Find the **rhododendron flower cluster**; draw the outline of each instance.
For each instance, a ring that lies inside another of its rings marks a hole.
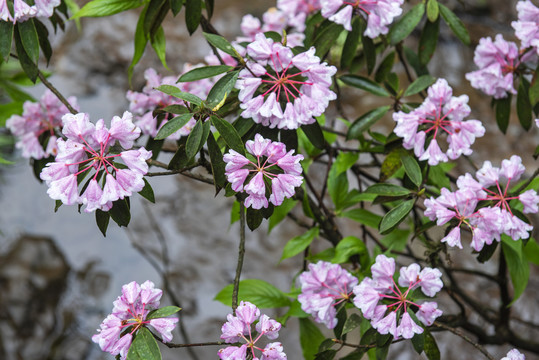
[[[321,12],[322,16],[336,23],[343,25],[346,30],[351,31],[352,29],[351,23],[353,15],[361,15],[367,18],[367,26],[364,35],[373,39],[377,37],[381,34],[387,34],[389,30],[388,26],[393,22],[394,18],[399,16],[402,12],[401,7],[404,1],[402,0],[324,0],[320,0],[321,6]]]
[[[302,46],[305,35],[296,31],[303,31],[305,27],[305,17],[301,18],[289,18],[290,13],[276,8],[270,8],[262,16],[263,23],[257,18],[249,14],[244,16],[241,23],[241,29],[244,36],[239,37],[235,40],[238,42],[251,42],[255,40],[256,34],[271,31],[281,34],[288,26],[297,28],[287,32],[287,45],[291,47]]]
[[[137,150],[113,151],[113,147],[117,142],[125,149],[132,149],[134,140],[140,136],[140,129],[133,124],[131,113],[125,112],[121,118],[117,116],[113,117],[110,129],[106,128],[101,118],[95,125],[89,121],[89,115],[84,113],[64,115],[62,119],[64,124],[62,132],[67,139],[57,139],[58,153],[54,162],[48,163],[39,175],[49,188],[47,192],[52,199],[59,200],[66,205],[79,204],[86,205],[85,212],[98,210],[109,211],[114,201],[124,198],[142,190],[144,186],[143,176],[148,172],[148,166],[146,162],[151,156],[151,152],[143,148]],[[89,174],[89,179],[82,188],[82,194],[79,194],[78,184],[83,182]],[[124,164],[120,166],[116,161],[121,159]]]
[[[246,149],[252,156],[246,157],[232,149],[223,157],[226,163],[225,174],[234,191],[239,192],[244,191],[249,195],[245,200],[245,206],[259,209],[268,207],[268,199],[267,194],[270,193],[269,202],[277,206],[282,204],[285,198],[291,198],[295,192],[295,188],[301,185],[303,181],[301,166],[299,162],[304,159],[302,155],[292,155],[295,150],[286,151],[286,146],[280,142],[273,142],[268,139],[264,139],[260,134],[256,134],[254,140],[246,141]],[[265,185],[271,181],[271,191]]]
[[[502,34],[497,34],[494,43],[490,37],[480,39],[479,45],[476,47],[474,55],[474,62],[480,69],[466,74],[466,79],[471,82],[471,86],[482,91],[496,99],[505,98],[508,93],[517,94],[513,85],[514,73],[519,66],[521,62],[517,45],[515,43],[504,40]]]
[[[509,351],[506,356],[499,360],[525,360],[525,356],[522,354],[516,349],[513,349]]]
[[[518,199],[523,204],[523,213],[538,213],[539,197],[535,190],[528,190],[520,194],[512,194],[508,191],[510,184],[518,181],[525,170],[520,157],[515,155],[508,160],[502,160],[501,168],[493,167],[490,161],[486,161],[476,173],[476,180],[469,173],[457,178],[458,191],[452,192],[444,188],[439,197],[425,200],[425,215],[432,220],[437,220],[437,225],[440,226],[454,219],[456,226],[440,241],[445,242],[450,246],[462,248],[461,240],[460,227],[464,225],[468,227],[472,234],[471,246],[478,252],[486,245],[491,244],[494,239],[500,241],[501,234],[505,234],[515,240],[528,238],[533,227],[520,219],[512,213],[510,202]],[[490,206],[479,205],[479,201],[490,201]]]
[[[12,116],[6,121],[6,126],[18,139],[16,143],[16,147],[22,150],[22,156],[26,158],[40,159],[45,158],[51,155],[56,155],[58,150],[56,145],[57,135],[61,129],[62,125],[62,116],[70,111],[67,108],[51,91],[47,89],[38,103],[27,101],[23,104],[23,112],[21,116],[17,115]],[[77,100],[74,96],[67,99],[74,108],[78,110]]]
[[[13,15],[10,11],[8,5],[7,0],[0,0],[0,20],[5,21],[9,21],[14,23],[19,22],[23,22],[33,17],[52,17],[54,10],[54,8],[60,5],[61,0],[35,0],[31,6],[23,0],[13,0]]]
[[[163,342],[170,342],[172,339],[172,333],[178,321],[178,318],[161,317],[148,319],[147,317],[151,310],[159,308],[162,290],[156,289],[153,282],[147,281],[140,285],[134,281],[130,283],[122,286],[122,295],[117,298],[113,303],[114,306],[111,314],[106,317],[101,324],[97,334],[93,335],[92,341],[98,344],[102,350],[113,355],[119,355],[122,360],[126,359],[130,347],[134,336],[141,327],[150,325],[156,331],[161,335]]]
[[[320,261],[315,264],[309,264],[309,271],[303,272],[298,279],[301,287],[301,293],[298,297],[302,310],[313,316],[315,321],[324,324],[330,329],[334,328],[338,324],[336,306],[348,300],[352,294],[352,289],[356,286],[358,282],[357,278],[352,275],[338,264],[333,264],[324,261]]]
[[[272,128],[287,129],[295,129],[304,124],[310,124],[315,122],[314,116],[320,116],[326,109],[330,100],[336,99],[336,94],[329,89],[332,82],[332,77],[336,72],[336,68],[321,62],[315,54],[314,48],[294,56],[291,49],[266,37],[262,34],[255,34],[255,41],[247,46],[247,53],[251,60],[247,60],[247,68],[240,71],[236,86],[239,90],[240,107],[245,110],[241,113],[244,118],[251,118],[256,122]]]
[[[182,92],[188,92],[201,98],[204,100],[215,82],[209,79],[204,79],[192,82],[184,82],[176,84],[177,77],[169,76],[161,77],[154,69],[150,68],[146,70],[144,75],[147,82],[141,92],[128,91],[126,96],[130,103],[130,111],[135,114],[135,124],[141,129],[142,133],[155,137],[162,126],[175,115],[167,113],[165,117],[159,124],[157,116],[154,116],[153,111],[174,104],[184,105],[184,101],[154,89],[162,85],[172,85],[177,86]],[[169,139],[176,140],[183,136],[187,136],[190,132],[196,123],[196,119],[190,119],[182,128],[168,137]],[[191,65],[185,64],[183,74],[197,67]]]
[[[353,290],[355,295],[353,302],[362,311],[363,315],[380,334],[391,334],[396,339],[402,337],[409,340],[416,334],[423,333],[423,328],[414,322],[410,314],[413,308],[417,308],[415,315],[423,324],[430,326],[443,312],[437,308],[437,302],[415,303],[411,297],[412,290],[419,288],[427,296],[432,297],[444,287],[441,278],[441,272],[437,269],[427,267],[420,270],[420,266],[416,263],[401,268],[397,286],[394,280],[395,266],[395,260],[384,255],[377,255],[375,263],[371,266],[372,278],[367,277]]]
[[[242,341],[246,342],[240,346],[230,346],[219,350],[218,355],[220,359],[227,360],[243,360],[247,359],[276,360],[281,360],[288,359],[280,342],[269,343],[263,348],[255,344],[265,335],[269,340],[273,340],[277,339],[281,324],[264,314],[261,315],[259,309],[255,305],[245,301],[241,301],[240,305],[236,308],[235,317],[232,313],[227,315],[227,321],[221,328],[222,333],[221,338],[227,343],[234,343]],[[261,351],[261,358],[256,355],[255,350]],[[253,324],[258,320],[255,327],[256,332],[253,332]]]
[[[293,27],[300,32],[305,30],[305,21],[307,16],[321,9],[320,0],[277,0],[277,8],[288,16],[288,21],[289,25]]]
[[[515,30],[515,35],[521,42],[522,48],[534,47],[538,56],[539,54],[539,8],[534,5],[530,0],[526,0],[524,1],[518,1],[516,6],[518,13],[518,21],[512,22],[512,26]]]
[[[416,156],[421,160],[428,160],[429,165],[436,165],[440,162],[447,162],[449,158],[453,160],[463,155],[470,155],[473,151],[469,148],[474,142],[476,137],[482,137],[486,131],[479,120],[464,120],[470,113],[467,94],[458,97],[452,96],[452,90],[445,79],[439,79],[436,83],[428,88],[428,96],[419,107],[408,113],[401,111],[393,114],[393,118],[397,123],[394,131],[396,135],[403,138],[403,147],[407,149],[413,149]],[[438,141],[445,131],[448,145],[447,152],[443,152]]]

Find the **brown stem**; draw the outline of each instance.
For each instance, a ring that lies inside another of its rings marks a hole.
[[[240,240],[238,254],[238,259],[237,263],[236,272],[233,285],[232,302],[232,307],[234,316],[238,305],[238,301],[239,285],[240,279],[243,263],[245,252],[245,208],[244,204],[240,201]]]

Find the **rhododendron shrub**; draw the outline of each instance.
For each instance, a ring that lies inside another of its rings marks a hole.
[[[474,358],[521,360],[538,355],[537,324],[528,305],[538,301],[528,282],[539,263],[534,214],[539,210],[539,181],[537,133],[539,125],[539,7],[536,1],[511,1],[514,15],[508,23],[478,37],[469,33],[463,21],[487,12],[473,4],[436,0],[278,0],[256,14],[238,14],[234,38],[225,37],[213,0],[89,2],[79,10],[72,0],[0,0],[0,121],[23,158],[27,158],[51,200],[51,211],[63,205],[77,205],[81,217],[93,212],[98,229],[105,236],[110,225],[129,226],[135,193],[155,203],[152,177],[187,177],[207,185],[216,197],[229,198],[231,226],[227,233],[228,248],[238,248],[237,263],[219,263],[219,269],[235,276],[218,294],[204,294],[232,309],[223,312],[215,331],[199,342],[189,341],[190,327],[172,316],[180,307],[160,307],[161,291],[151,282],[125,284],[111,314],[106,315],[92,339],[101,350],[124,360],[159,359],[165,346],[179,358],[196,357],[196,348],[213,346],[212,357],[223,359],[390,359],[394,358],[461,359],[464,352]],[[129,81],[144,77],[143,84],[127,88],[123,115],[92,121],[92,109],[79,106],[69,91],[62,95],[44,70],[47,64],[56,65],[49,41],[72,18],[107,16],[139,7],[132,61],[126,72]],[[273,284],[272,269],[258,269],[265,279],[246,278],[242,265],[262,266],[246,249],[246,242],[259,231],[272,230],[287,221],[282,242],[272,231],[268,236],[274,247],[282,246],[282,256],[273,263],[290,271],[289,283]],[[191,63],[164,61],[174,50],[162,21],[181,14],[185,17],[186,34],[198,33],[205,43],[192,45],[203,57]],[[449,46],[468,66],[465,74],[439,73],[439,46]],[[48,89],[37,102],[17,86],[29,81],[41,83]],[[143,68],[138,62],[151,47],[165,68]],[[168,261],[152,261],[169,293]],[[173,304],[181,303],[181,294],[169,294]],[[2,165],[16,157],[0,153]],[[155,215],[154,231],[159,231],[161,218]],[[181,338],[171,336],[178,325]],[[182,253],[175,264],[181,272]],[[210,222],[189,227],[217,226]],[[509,155],[498,150],[511,148]]]

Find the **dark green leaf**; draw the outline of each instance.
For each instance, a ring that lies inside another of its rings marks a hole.
[[[181,308],[174,306],[168,306],[160,308],[150,311],[146,317],[146,320],[161,318],[164,318],[174,314],[180,311],[182,309]]]
[[[392,51],[383,59],[378,68],[375,74],[375,81],[379,83],[383,82],[391,71],[392,67],[393,68],[395,56],[395,53],[396,52]]]
[[[138,7],[142,5],[147,1],[144,0],[93,0],[86,4],[82,9],[72,16],[72,19],[83,17],[97,17],[108,16],[124,11]]]
[[[342,50],[341,59],[341,69],[349,68],[355,56],[361,34],[361,21],[360,17],[355,17],[352,23],[352,31],[349,32],[347,36]]]
[[[106,236],[106,233],[108,226],[110,218],[110,214],[107,212],[97,209],[95,213],[96,223],[103,236]]]
[[[239,286],[238,299],[245,301],[248,301],[260,308],[269,308],[289,306],[291,302],[284,292],[283,292],[271,284],[265,281],[257,279],[248,279],[240,281]],[[233,283],[223,288],[213,299],[219,301],[227,306],[232,306],[232,299]]]
[[[192,114],[188,113],[177,116],[170,120],[165,123],[158,132],[154,140],[160,140],[164,139],[173,134],[187,124],[192,118]]]
[[[424,342],[425,342],[423,333],[419,334],[415,333],[411,340],[415,351],[419,354],[420,354],[423,352],[424,348]]]
[[[406,153],[401,156],[401,160],[404,167],[406,173],[414,185],[418,187],[421,185],[423,179],[421,169],[415,158]]]
[[[357,75],[350,74],[344,75],[338,78],[346,84],[366,91],[378,96],[388,97],[391,95],[383,87],[371,80],[365,77]]]
[[[386,183],[379,183],[369,186],[364,192],[385,196],[390,196],[396,197],[410,194],[410,190],[398,185]]]
[[[238,54],[233,47],[224,37],[217,35],[204,32],[203,34],[206,39],[210,44],[228,54],[237,58]]]
[[[141,58],[143,54],[148,41],[148,39],[145,34],[143,29],[145,16],[148,6],[146,6],[141,13],[138,20],[135,33],[134,44],[134,52],[132,60],[128,68],[128,77],[130,83],[132,76],[134,68]]]
[[[153,203],[155,203],[155,197],[154,192],[151,186],[147,180],[143,178],[145,185],[141,191],[138,193],[142,196],[149,201]]]
[[[340,360],[359,360],[363,359],[364,354],[366,353],[367,349],[357,349],[343,357],[340,358]]]
[[[517,112],[519,120],[521,125],[525,130],[529,130],[532,124],[532,108],[529,97],[529,84],[525,78],[521,77],[520,82],[518,89],[516,105],[517,105]]]
[[[163,27],[159,27],[154,35],[150,38],[150,42],[152,47],[160,60],[163,66],[168,69],[168,67],[166,61],[166,39],[164,33]]]
[[[373,40],[369,37],[362,34],[361,38],[363,47],[363,53],[365,57],[367,65],[367,71],[369,75],[371,74],[373,70],[376,63],[376,51]]]
[[[367,130],[387,113],[391,107],[390,105],[386,105],[372,110],[358,118],[354,122],[350,127],[346,136],[347,140],[355,139],[359,138],[363,132]]]
[[[195,32],[199,25],[201,18],[202,4],[201,0],[185,0],[185,19],[187,28],[190,35],[191,35]]]
[[[319,235],[319,227],[314,227],[309,230],[301,235],[295,237],[288,241],[284,248],[280,261],[294,256],[301,253],[310,245],[314,238]]]
[[[26,52],[20,37],[19,31],[17,25],[14,31],[14,35],[15,45],[20,64],[22,68],[31,81],[35,83],[37,79],[38,75],[38,69],[36,65],[29,56]]]
[[[402,166],[401,159],[401,154],[404,149],[398,148],[391,151],[385,158],[380,168],[380,172],[379,179],[380,182],[384,182],[388,179],[392,177]]]
[[[427,3],[427,16],[429,21],[431,22],[435,22],[439,17],[439,8],[437,0],[428,0]]]
[[[210,133],[207,142],[208,146],[208,150],[210,158],[214,183],[216,188],[216,193],[225,186],[226,179],[225,174],[225,168],[226,164],[223,160],[223,155],[212,133]]]
[[[339,264],[347,262],[352,255],[358,255],[362,258],[368,258],[368,252],[364,242],[360,239],[354,236],[349,236],[340,240],[336,247],[335,251],[335,255],[333,259],[332,258],[332,263],[336,263]]]
[[[509,124],[511,109],[511,103],[512,95],[508,94],[507,98],[497,99],[493,100],[495,105],[496,117],[496,121],[500,130],[505,134]]]
[[[214,11],[214,0],[205,0],[205,8],[208,16],[208,20],[211,19]]]
[[[315,360],[333,360],[335,357],[337,353],[337,350],[330,349],[319,353],[317,353],[314,359]]]
[[[539,245],[535,239],[534,238],[530,238],[528,242],[526,244],[523,251],[524,255],[528,261],[535,264],[535,265],[539,265]]]
[[[52,55],[52,49],[49,41],[48,38],[49,33],[45,25],[38,20],[33,18],[36,29],[38,35],[39,45],[44,55],[48,65],[51,57]]]
[[[539,63],[533,75],[529,91],[529,96],[532,107],[535,107],[539,102]]]
[[[321,58],[323,58],[330,49],[335,43],[335,41],[339,36],[344,29],[341,25],[332,22],[328,26],[323,29],[320,33],[318,33],[314,41],[314,46],[316,49],[315,55]]]
[[[189,108],[188,110],[185,106],[177,104],[173,104],[163,108],[162,111],[169,113],[176,114],[184,114],[189,113]]]
[[[362,318],[358,315],[354,313],[349,316],[344,325],[342,332],[342,334],[346,334],[358,327],[361,323],[362,322]]]
[[[252,231],[253,231],[258,228],[261,224],[263,220],[263,216],[260,210],[255,210],[251,207],[248,207],[246,211],[246,221],[248,228]]]
[[[161,354],[159,348],[155,339],[150,332],[146,327],[141,327],[138,331],[132,343],[129,348],[127,356],[127,360],[161,360]]]
[[[419,60],[419,58],[415,51],[406,46],[403,46],[404,54],[406,59],[410,65],[411,65],[415,72],[417,76],[425,75],[429,74],[429,72],[426,66],[422,65]]]
[[[163,18],[161,13],[162,9],[168,11],[169,8],[167,0],[150,0],[145,15],[143,28],[145,33],[147,37],[153,36],[155,32],[161,25]]]
[[[461,20],[448,8],[442,4],[439,3],[439,10],[444,20],[449,26],[453,32],[465,45],[469,46],[471,42],[470,41],[470,37],[468,32]]]
[[[320,345],[318,349],[318,353],[323,352],[332,348],[335,344],[336,343],[332,340],[334,339],[325,339]]]
[[[18,27],[22,43],[26,53],[33,62],[37,63],[39,56],[39,40],[36,28],[33,19],[30,19],[27,21],[17,23],[16,27]]]
[[[434,338],[429,331],[425,329],[424,334],[423,332],[424,338],[424,352],[428,359],[429,360],[440,360],[441,356],[440,355],[440,351],[436,342]]]
[[[412,200],[407,200],[401,203],[397,206],[388,212],[382,219],[380,223],[380,233],[385,234],[389,232],[401,222],[403,221],[412,209],[414,205],[414,200],[410,199]]]
[[[131,218],[129,206],[126,199],[121,199],[114,202],[112,207],[109,211],[111,218],[121,227],[122,225],[126,227],[129,223]]]
[[[239,71],[234,71],[228,73],[219,79],[215,85],[211,89],[207,97],[206,103],[209,108],[213,111],[217,111],[224,103],[227,97],[232,91],[236,83],[238,77]]]
[[[0,54],[1,58],[7,60],[9,56],[11,49],[12,41],[14,30],[14,26],[12,22],[6,21],[0,21]]]
[[[198,97],[195,95],[189,93],[183,92],[178,88],[174,86],[170,85],[162,85],[154,89],[183,100],[191,103],[195,105],[199,106],[202,104],[202,100]]]
[[[391,28],[388,34],[388,38],[391,45],[395,45],[406,38],[413,30],[421,20],[425,11],[425,6],[422,2],[416,5],[408,12],[395,23]]]
[[[343,204],[346,202],[348,194],[348,187],[349,185],[346,172],[337,175],[336,167],[332,167],[331,171],[330,171],[327,183],[328,189],[329,194],[334,204],[337,211],[343,210]]]
[[[314,323],[310,319],[306,318],[299,318],[300,326],[300,343],[302,348],[303,356],[304,360],[313,360],[321,343],[324,341],[325,337]]]
[[[228,146],[230,148],[234,150],[243,155],[245,154],[244,144],[240,136],[232,125],[226,121],[216,116],[211,116],[211,121],[215,128],[219,131],[220,135]]]
[[[421,34],[419,45],[418,53],[420,64],[424,65],[428,64],[433,55],[437,45],[439,34],[439,26],[440,22],[439,18],[433,22],[429,21],[426,22]]]
[[[509,271],[514,290],[512,304],[520,297],[526,288],[528,283],[530,273],[529,264],[523,252],[523,246],[522,241],[514,241],[508,236],[502,235],[501,243],[503,252]]]
[[[303,125],[301,128],[307,137],[314,146],[319,149],[324,149],[325,147],[325,141],[323,133],[321,128],[317,121],[313,123],[307,125]]]
[[[367,226],[374,228],[378,228],[380,222],[382,218],[381,216],[373,213],[367,210],[360,208],[355,209],[351,210],[341,213],[341,216],[348,218]]]
[[[436,79],[430,75],[423,75],[416,79],[406,90],[404,94],[404,96],[410,96],[418,93],[422,91],[431,85],[436,81]]]
[[[174,16],[175,16],[180,12],[183,5],[183,0],[170,0],[170,4],[173,15]]]
[[[482,248],[477,257],[477,261],[481,263],[484,263],[490,259],[494,254],[497,248],[498,244],[496,241],[491,244],[486,245]]]
[[[232,66],[222,65],[217,65],[215,66],[207,66],[195,68],[184,74],[178,79],[178,82],[190,82],[198,80],[203,79],[209,78],[223,73],[232,70],[233,68]]]
[[[6,104],[0,104],[0,127],[5,127],[6,120],[11,117],[11,116],[16,114],[19,115],[22,113],[23,109],[23,102],[18,101],[14,101]]]

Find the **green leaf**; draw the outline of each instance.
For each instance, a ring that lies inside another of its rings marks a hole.
[[[144,178],[143,179],[145,185],[141,191],[138,193],[149,201],[153,203],[155,203],[155,197],[154,192],[151,186],[148,181]]]
[[[79,11],[74,15],[73,15],[71,19],[75,19],[83,17],[98,17],[114,15],[114,14],[131,9],[136,8],[142,5],[147,1],[143,0],[93,0],[88,3]]]
[[[539,245],[535,239],[534,238],[530,238],[528,242],[526,244],[523,251],[525,256],[528,261],[534,263],[535,265],[539,265]]]
[[[102,234],[106,237],[106,233],[108,226],[110,218],[110,214],[107,212],[97,209],[95,213],[96,223],[98,227]]]
[[[368,112],[357,119],[354,122],[350,127],[346,136],[347,140],[357,139],[361,136],[363,132],[367,130],[375,123],[380,119],[392,108],[389,104],[385,106],[379,107]]]
[[[388,38],[391,45],[395,45],[405,39],[413,30],[421,20],[425,11],[425,7],[423,3],[420,3],[416,5],[408,12],[395,23],[391,28],[388,34]]]
[[[391,71],[393,67],[395,58],[395,51],[392,51],[383,59],[378,68],[375,74],[375,81],[379,83],[383,82]]]
[[[143,24],[144,33],[148,37],[153,37],[156,31],[161,25],[164,18],[170,7],[167,0],[150,0],[148,4],[144,19],[144,26]]]
[[[444,20],[449,26],[453,32],[461,42],[468,46],[470,45],[470,37],[468,32],[461,20],[448,8],[442,4],[438,3],[439,10]]]
[[[309,230],[301,235],[295,237],[288,241],[284,248],[280,261],[294,256],[303,252],[311,243],[315,237],[318,237],[319,233],[319,227],[314,227]]]
[[[193,69],[184,74],[179,78],[177,82],[190,82],[202,79],[210,78],[217,75],[224,73],[233,69],[233,66],[221,65],[214,66],[206,66]]]
[[[234,150],[243,155],[245,155],[245,149],[243,141],[240,136],[236,130],[231,124],[224,120],[216,116],[211,116],[211,122],[219,132],[221,136],[229,148]]]
[[[184,114],[189,113],[189,109],[182,105],[177,104],[173,104],[165,107],[161,109],[164,112],[175,114]]]
[[[11,49],[12,41],[14,30],[14,25],[12,22],[4,21],[0,21],[0,58],[7,60],[9,56]]]
[[[170,3],[171,9],[174,17],[180,12],[183,5],[183,0],[171,0]]]
[[[204,32],[203,34],[207,41],[216,48],[221,50],[226,53],[234,57],[238,57],[239,55],[233,47],[224,37],[217,35]]]
[[[355,17],[352,23],[352,31],[349,32],[347,36],[342,50],[340,66],[341,66],[341,69],[349,68],[350,67],[355,56],[361,34],[361,21],[360,17]]]
[[[348,218],[367,226],[377,229],[382,218],[382,216],[373,213],[367,210],[361,208],[358,208],[341,213],[341,216]]]
[[[379,181],[384,182],[388,179],[392,177],[402,166],[401,158],[401,154],[404,150],[400,148],[396,148],[390,152],[385,158],[381,165],[380,170]]]
[[[355,329],[361,324],[362,320],[360,316],[355,313],[354,313],[349,316],[344,324],[342,332],[343,335],[346,334]]]
[[[143,54],[148,41],[148,39],[145,34],[143,28],[145,17],[146,11],[147,13],[148,6],[146,6],[141,13],[138,20],[135,33],[134,44],[134,52],[133,57],[130,64],[128,68],[128,78],[130,83],[133,74],[134,68],[141,58]]]
[[[324,341],[325,337],[316,325],[308,318],[299,318],[300,328],[300,343],[302,348],[303,356],[304,360],[313,360],[316,354],[321,343]]]
[[[180,311],[182,309],[181,308],[174,306],[168,306],[160,308],[150,311],[146,317],[146,320],[161,318],[164,318],[174,314]]]
[[[269,220],[268,229],[268,235],[275,226],[279,224],[296,205],[299,201],[286,198],[280,206],[276,206],[272,215]]]
[[[284,292],[267,282],[259,279],[248,279],[240,281],[238,297],[239,300],[248,301],[260,308],[268,308],[289,306],[291,302]],[[232,299],[233,283],[223,288],[213,299],[219,301],[227,306],[232,306]]]
[[[385,236],[380,239],[380,243],[387,247],[389,249],[397,251],[403,251],[406,246],[408,242],[408,237],[410,233],[409,229],[403,230],[405,229],[395,229]]]
[[[177,116],[170,120],[165,123],[158,132],[154,140],[161,140],[166,138],[182,128],[191,120],[193,115],[190,113]]]
[[[47,28],[43,23],[36,19],[33,19],[36,29],[38,36],[39,45],[45,57],[48,66],[50,59],[52,55],[52,50],[51,45],[48,39],[49,35],[49,32]]]
[[[363,53],[365,57],[367,65],[367,71],[369,75],[371,74],[373,70],[376,63],[376,50],[373,39],[369,37],[364,35],[364,29],[361,30],[362,34],[361,38],[363,47]]]
[[[380,233],[385,234],[389,232],[401,222],[403,221],[412,209],[414,205],[414,201],[412,198],[411,200],[407,200],[401,203],[397,206],[388,212],[382,219],[380,223]]]
[[[185,19],[187,28],[190,35],[194,33],[198,27],[201,19],[202,4],[201,0],[185,0]]]
[[[211,89],[207,97],[206,103],[209,108],[213,111],[217,111],[222,105],[226,99],[228,95],[232,92],[236,83],[238,77],[239,71],[234,71],[228,73],[219,79],[215,85]]]
[[[439,18],[433,22],[429,21],[426,22],[421,34],[419,43],[418,54],[421,65],[426,65],[431,59],[433,55],[437,45],[439,34],[439,26],[440,22]]]
[[[357,75],[350,74],[344,75],[338,78],[346,84],[366,91],[378,96],[388,97],[391,95],[383,87],[371,80],[365,77]]]
[[[323,58],[330,49],[335,43],[335,41],[340,35],[343,30],[344,30],[342,26],[333,22],[327,26],[321,32],[317,34],[313,45],[316,50],[315,55],[321,58]]]
[[[437,0],[428,0],[427,3],[427,16],[429,21],[431,22],[435,22],[439,17],[439,8]]]
[[[17,23],[18,28],[23,46],[30,59],[35,63],[37,63],[39,56],[39,40],[36,28],[33,19],[30,19],[27,21]]]
[[[431,85],[436,81],[436,79],[430,75],[423,75],[416,79],[406,90],[404,94],[404,96],[410,96],[418,93],[422,91]]]
[[[385,183],[377,183],[368,187],[365,191],[367,193],[371,193],[383,196],[395,197],[402,196],[410,194],[410,190],[401,186],[393,184]]]
[[[203,132],[203,122],[199,120],[193,128],[190,133],[187,139],[186,148],[186,157],[189,159],[193,159],[200,149],[199,146],[202,138]]]
[[[318,122],[314,122],[314,123],[306,125],[301,126],[301,129],[307,137],[313,146],[314,145],[316,148],[320,149],[324,149],[325,147],[325,141],[323,133],[321,128]]]
[[[368,259],[368,251],[364,242],[360,239],[354,236],[349,236],[340,240],[336,247],[334,257],[331,262],[339,264],[347,262],[351,256],[355,255],[359,255],[361,260]],[[367,262],[362,261],[363,264]]]
[[[425,340],[424,335],[423,333],[419,334],[415,333],[411,340],[415,351],[419,354],[420,354],[423,352],[424,348],[424,344]]]
[[[4,127],[7,119],[16,114],[19,115],[22,113],[23,109],[23,102],[19,101],[15,101],[5,104],[0,104],[0,127]]]
[[[178,88],[174,86],[170,85],[162,85],[155,88],[155,89],[167,94],[196,105],[199,106],[202,104],[202,100],[198,97],[195,95],[189,93],[183,92]]]
[[[434,338],[430,332],[426,329],[425,330],[423,334],[424,336],[424,348],[423,350],[428,359],[429,360],[440,360],[441,357],[439,348]]]
[[[121,199],[114,202],[112,207],[109,211],[110,216],[120,227],[123,226],[127,227],[129,223],[131,218],[129,206],[126,199]]]
[[[329,173],[327,184],[329,194],[335,206],[337,212],[343,209],[344,204],[346,201],[348,194],[348,187],[349,185],[346,173],[342,173],[337,175],[336,167],[334,165]]]
[[[225,171],[226,164],[223,160],[223,155],[214,137],[213,133],[210,133],[207,140],[208,150],[210,158],[212,170],[212,174],[217,193],[222,187],[224,187],[226,182]]]
[[[533,75],[532,80],[530,85],[529,94],[530,102],[533,108],[538,102],[539,104],[539,63]]]
[[[168,67],[166,61],[166,40],[163,28],[160,26],[157,30],[155,34],[150,38],[150,42],[152,47],[160,60],[163,66],[168,69]]]
[[[423,179],[421,169],[415,158],[411,156],[407,153],[406,153],[401,156],[401,160],[404,167],[406,173],[412,182],[419,188],[421,184]]]
[[[497,124],[500,130],[505,134],[509,124],[511,109],[511,104],[512,94],[508,94],[507,98],[498,99],[494,99],[493,101],[495,105],[496,119]]]
[[[37,79],[39,71],[36,65],[29,56],[26,51],[23,45],[19,31],[19,27],[17,25],[14,29],[14,34],[15,46],[20,63],[22,68],[31,81],[35,83]]]
[[[528,283],[530,273],[529,264],[524,254],[522,241],[515,241],[506,235],[502,235],[501,243],[504,257],[506,261],[509,272],[514,289],[513,298],[511,305],[520,297],[526,288]]]
[[[248,207],[246,211],[246,221],[248,228],[252,231],[253,231],[258,228],[261,224],[263,220],[263,216],[261,211],[260,210],[256,210],[251,207]]]
[[[127,356],[127,360],[161,360],[161,354],[159,348],[155,339],[148,329],[145,327],[141,327],[138,331],[129,349]]]
[[[520,83],[518,88],[517,99],[516,104],[518,117],[521,125],[525,130],[530,130],[532,123],[532,108],[529,97],[529,84],[525,78],[521,76],[520,79]]]

